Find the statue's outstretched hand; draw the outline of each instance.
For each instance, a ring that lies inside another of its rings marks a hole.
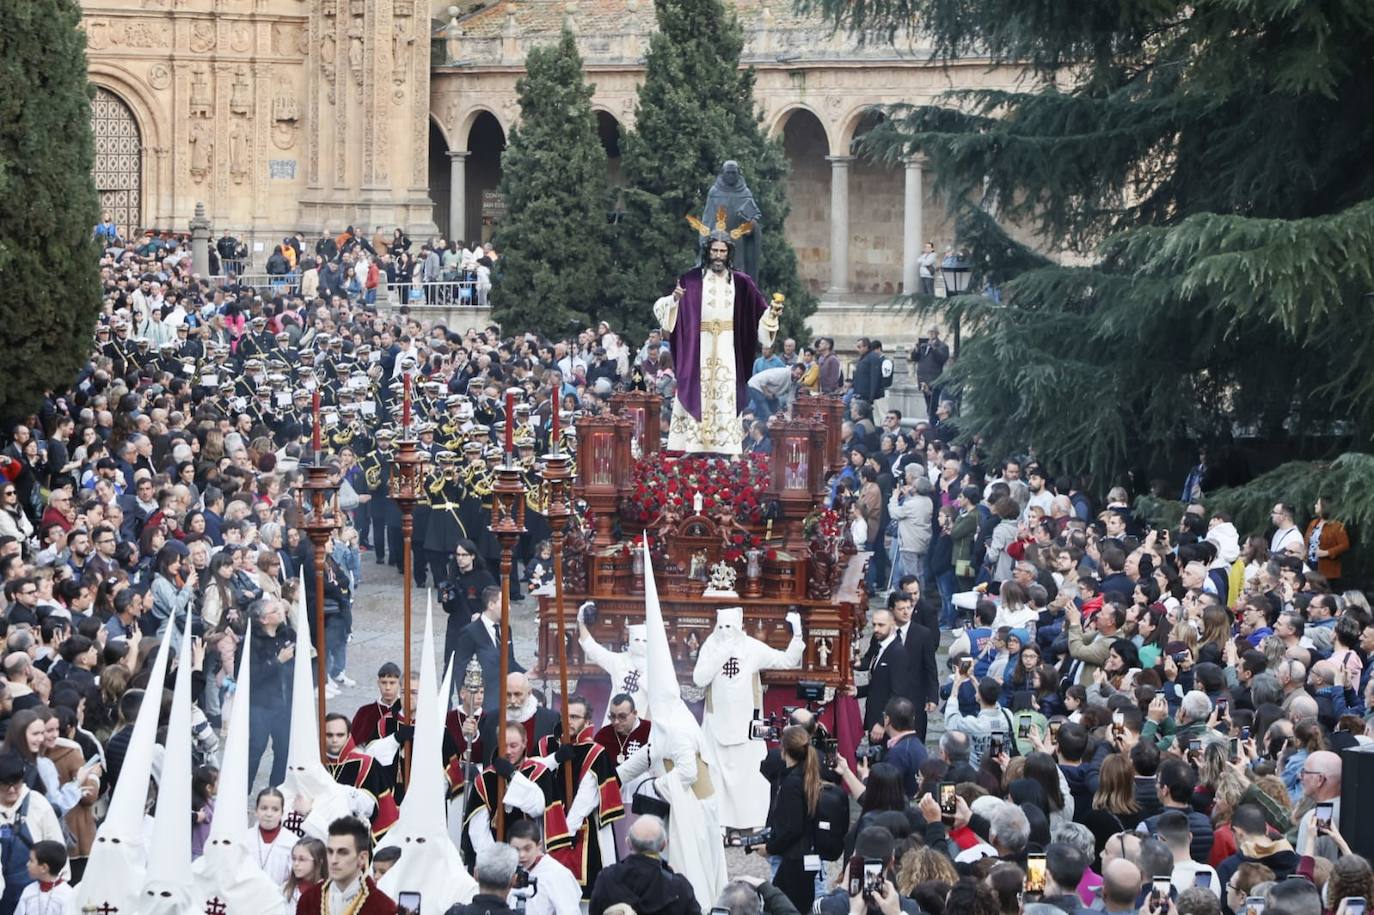
[[[680,302],[685,292],[684,288],[679,284],[677,284],[672,292],[673,298],[675,302]]]

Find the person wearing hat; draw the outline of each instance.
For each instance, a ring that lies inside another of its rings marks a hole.
[[[382,427],[375,432],[376,448],[361,458],[360,462],[370,498],[369,504],[373,538],[372,542],[377,564],[386,564],[390,555],[391,564],[399,569],[402,560],[400,531],[401,513],[395,501],[389,496],[389,485],[393,455],[392,444],[395,434],[390,428]]]

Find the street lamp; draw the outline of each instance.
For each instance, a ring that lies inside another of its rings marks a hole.
[[[970,264],[964,252],[951,250],[941,262],[941,272],[947,299],[967,294],[971,275]],[[960,321],[956,313],[954,317],[952,355],[957,359],[961,332]]]

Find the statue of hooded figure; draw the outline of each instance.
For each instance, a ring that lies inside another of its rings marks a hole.
[[[763,215],[746,183],[737,160],[727,160],[709,190],[701,221],[708,225],[714,225],[719,208],[724,206],[726,215],[726,231],[732,231],[745,222],[753,222],[752,230],[737,241],[734,259],[734,269],[747,274],[757,285],[761,263],[762,225]],[[697,266],[703,264],[709,239],[702,239]]]

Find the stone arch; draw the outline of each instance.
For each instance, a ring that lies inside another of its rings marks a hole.
[[[494,108],[484,105],[474,105],[466,111],[454,130],[446,135],[450,148],[454,148],[454,140],[465,145],[473,127],[481,116],[485,114],[495,119],[502,132],[503,136],[508,136],[509,127]]]
[[[431,114],[429,121],[427,153],[428,163],[429,196],[433,205],[433,220],[446,238],[449,234],[453,225],[451,218],[453,166],[449,153],[453,148],[441,119]]]
[[[170,227],[162,225],[168,218],[169,211],[167,190],[170,185],[169,177],[162,172],[168,145],[167,126],[159,115],[161,108],[156,98],[143,83],[124,70],[93,60],[88,67],[90,81],[97,88],[112,93],[127,109],[139,132],[139,226],[127,228]]]
[[[501,160],[508,136],[508,129],[495,112],[484,107],[471,110],[464,120],[464,129],[454,135],[456,139],[468,153],[465,165],[465,218],[462,224],[463,233],[459,238],[469,243],[476,241],[489,242],[504,211],[504,203],[497,191],[501,175]]]
[[[436,132],[442,141],[445,149],[452,149],[452,144],[450,134],[443,121],[437,114],[431,111],[429,117],[431,132],[431,139]]]
[[[813,116],[823,132],[828,150],[833,150],[830,127],[821,113],[810,105],[802,102],[792,102],[786,104],[772,117],[768,132],[770,137],[778,137],[782,135],[793,115],[799,112],[806,112]]]
[[[861,134],[872,127],[872,121],[884,119],[886,115],[881,105],[876,103],[865,103],[850,112],[844,119],[840,130],[836,135],[832,154],[838,156],[853,155],[853,143]]]
[[[773,122],[773,132],[780,141],[789,166],[787,193],[792,208],[785,225],[786,236],[796,252],[800,277],[813,292],[820,293],[827,287],[830,272],[831,222],[831,165],[827,160],[831,144],[830,134],[823,120],[815,110],[805,105],[793,105],[784,109]]]
[[[627,131],[626,125],[608,108],[594,105],[593,109],[599,138],[607,155],[607,172],[608,184],[612,187],[620,187],[623,183],[620,166],[622,145]]]

